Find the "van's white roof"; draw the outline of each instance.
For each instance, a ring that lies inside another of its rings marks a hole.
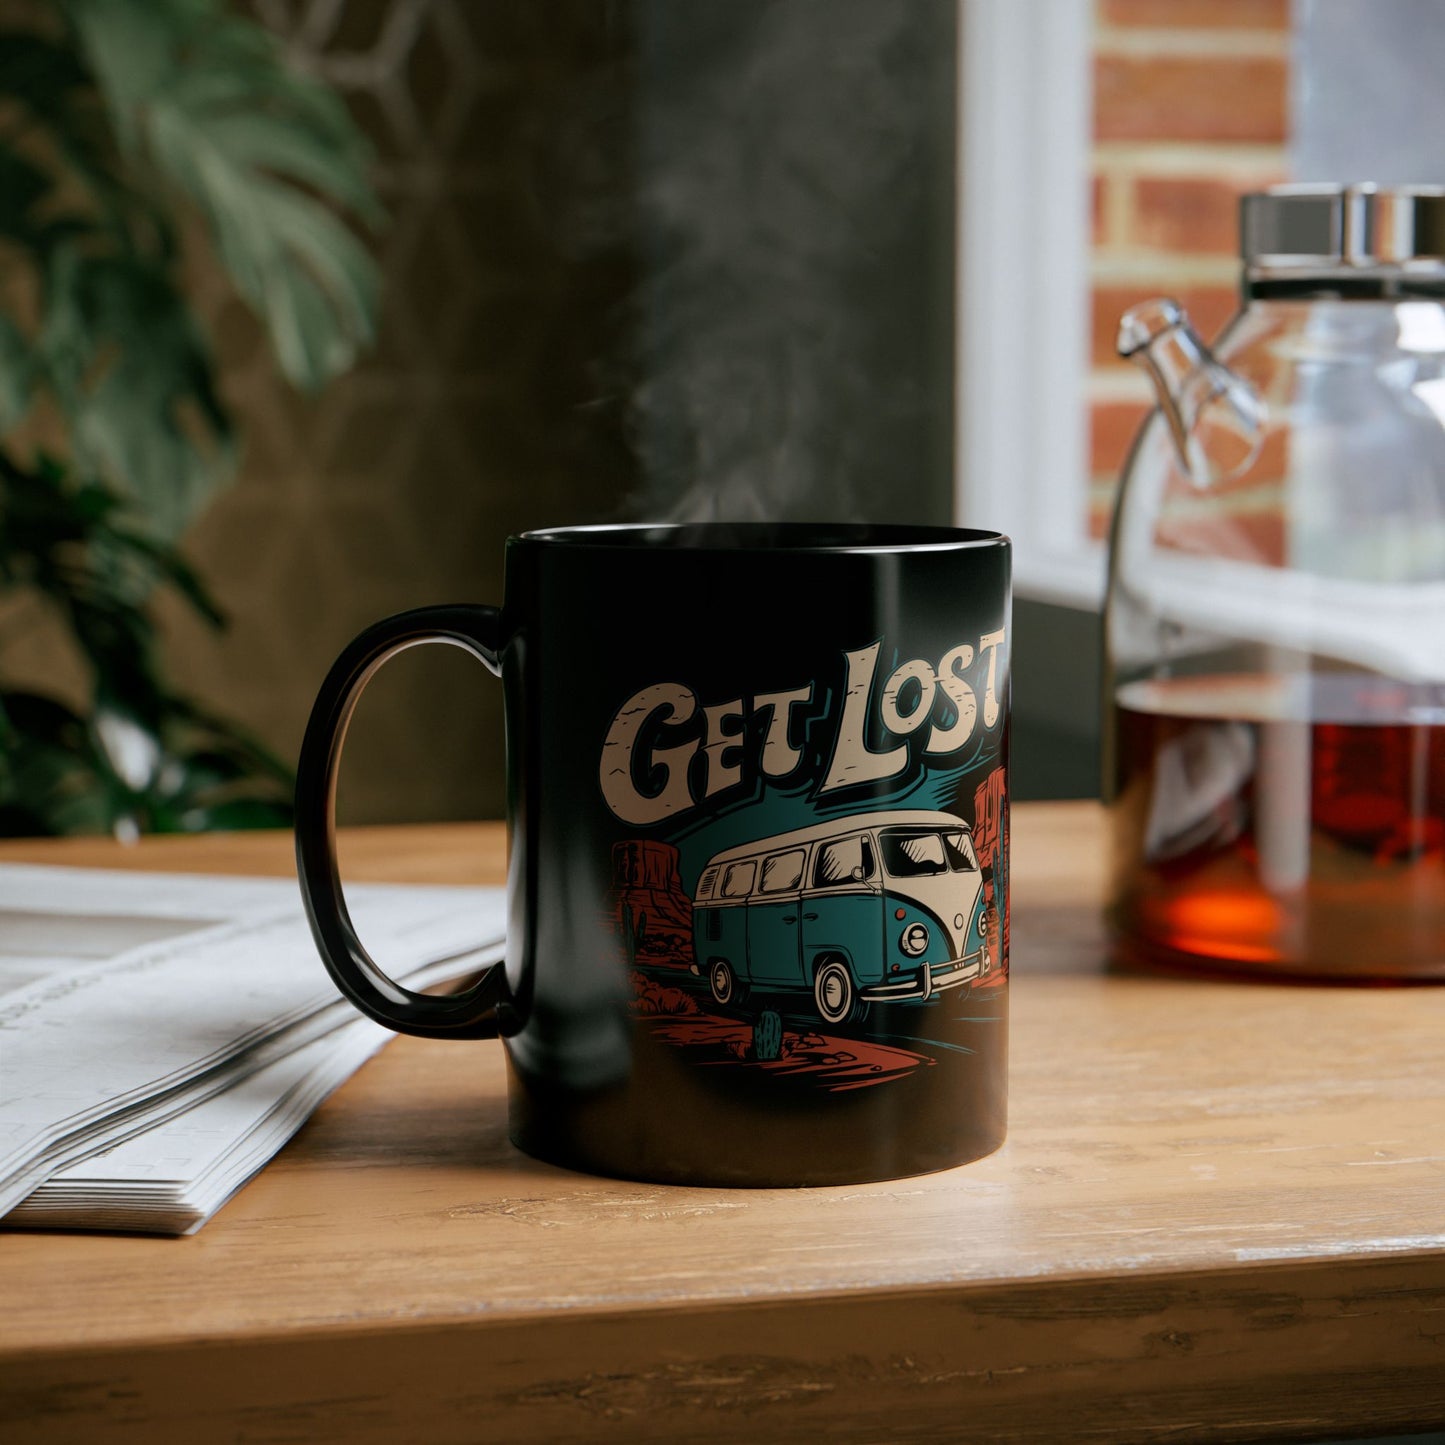
[[[826,822],[762,838],[721,851],[708,860],[707,867],[771,853],[787,848],[847,835],[878,827],[945,827],[952,831],[971,832],[969,825],[955,815],[939,811],[897,810],[842,816]]]

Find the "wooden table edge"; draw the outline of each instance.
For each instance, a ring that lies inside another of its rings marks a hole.
[[[122,1350],[160,1351],[251,1342],[299,1342],[320,1338],[348,1339],[441,1329],[470,1328],[502,1329],[554,1322],[559,1318],[586,1320],[721,1314],[749,1310],[784,1310],[806,1306],[834,1307],[848,1304],[955,1303],[966,1308],[972,1299],[1055,1289],[1078,1292],[1121,1286],[1157,1287],[1183,1295],[1200,1295],[1206,1286],[1227,1282],[1232,1290],[1257,1286],[1261,1295],[1272,1294],[1278,1279],[1331,1279],[1338,1274],[1378,1268],[1412,1270],[1423,1277],[1434,1273],[1445,1287],[1445,1253],[1430,1249],[1400,1248],[1356,1254],[1347,1259],[1328,1255],[1242,1260],[1231,1268],[1142,1266],[1128,1273],[1088,1270],[1062,1271],[1036,1277],[992,1276],[794,1291],[704,1294],[683,1300],[586,1299],[567,1304],[565,1311],[554,1306],[505,1305],[411,1315],[395,1313],[354,1320],[332,1318],[302,1319],[279,1324],[273,1329],[157,1333],[138,1340],[100,1336],[33,1345],[0,1337],[0,1362],[83,1352],[100,1354]]]
[[[53,1430],[84,1425],[84,1439],[210,1439],[223,1419],[309,1421],[302,1439],[363,1441],[394,1438],[471,1439],[484,1422],[487,1440],[736,1439],[744,1419],[779,1436],[805,1431],[840,1440],[958,1440],[957,1408],[966,1402],[971,1437],[1053,1441],[1067,1418],[1070,1438],[1107,1440],[1322,1438],[1364,1428],[1376,1434],[1427,1429],[1444,1422],[1445,1256],[1414,1252],[1321,1265],[1289,1261],[1242,1265],[1239,1269],[985,1282],[594,1308],[307,1325],[270,1334],[4,1353],[0,1410],[8,1444],[78,1436]],[[1378,1406],[1382,1377],[1392,1383],[1394,1406]],[[1374,1402],[1367,1421],[1357,1407],[1363,1397]]]

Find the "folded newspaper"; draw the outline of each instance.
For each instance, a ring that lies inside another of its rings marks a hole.
[[[294,881],[0,865],[0,1226],[192,1233],[273,1156],[322,1101],[391,1036],[342,1001],[316,956]],[[503,952],[505,911],[502,889],[367,885],[347,890],[351,916],[379,964],[414,989],[433,987],[472,975]]]

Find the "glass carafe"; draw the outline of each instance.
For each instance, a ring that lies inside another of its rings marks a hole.
[[[1123,318],[1119,348],[1149,372],[1159,398],[1126,464],[1113,524],[1106,622],[1106,792],[1115,833],[1111,914],[1121,954],[1147,964],[1322,977],[1445,979],[1445,195],[1435,189],[1277,188],[1242,203],[1243,306],[1211,352],[1173,302],[1146,302]]]

